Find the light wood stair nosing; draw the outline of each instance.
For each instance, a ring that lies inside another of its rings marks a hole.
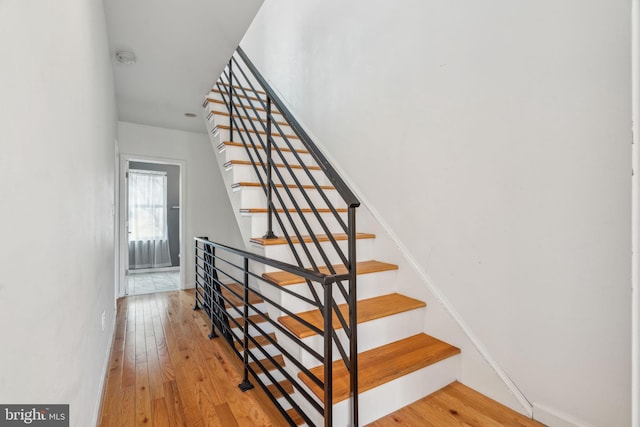
[[[244,115],[242,115],[234,114],[233,117],[245,120],[251,120],[259,122],[265,120],[267,119],[260,119],[256,117],[248,117]],[[230,114],[227,112],[215,110],[210,110],[208,114],[208,118],[210,118],[212,114],[213,115],[219,115],[223,116],[230,117]],[[274,122],[281,126],[285,126],[290,127],[290,124],[284,121],[281,121],[277,120]],[[277,112],[273,112],[273,114],[280,114]]]
[[[242,208],[238,210],[241,213],[250,214],[254,214],[267,213],[269,209],[265,208]],[[315,210],[319,213],[332,213],[331,209],[327,208],[319,208]],[[336,208],[335,211],[339,213],[344,213],[348,212],[348,208]],[[303,213],[312,213],[312,210],[309,208],[302,208],[299,210]],[[295,213],[297,212],[295,208],[288,208],[287,211],[291,213]],[[276,209],[278,213],[285,213],[283,208]]]
[[[255,237],[250,240],[251,243],[263,246],[282,245],[287,245],[288,243],[284,237],[269,238]],[[377,235],[370,233],[356,233],[356,240],[367,239],[374,239]],[[337,241],[344,241],[348,240],[347,234],[341,233],[335,233],[331,236]],[[326,242],[330,241],[329,236],[324,234],[320,234],[315,237],[320,242]],[[302,236],[303,242],[308,243],[314,242],[311,236],[305,236]],[[290,238],[295,245],[301,242],[299,240],[295,235]]]
[[[227,147],[244,147],[243,143],[232,141],[225,141],[216,146],[219,151]],[[278,147],[281,151],[290,153],[295,152],[299,154],[309,154],[309,151],[302,149],[298,149],[292,150],[287,147]],[[255,146],[259,150],[264,150],[264,147],[260,146]],[[273,152],[277,148],[272,148]]]
[[[356,263],[356,273],[358,276],[389,271],[398,270],[398,265],[387,263],[375,260],[368,260],[366,261],[360,261]],[[287,286],[306,282],[302,277],[285,271],[275,271],[271,272],[263,273],[262,277],[279,286]],[[335,274],[343,275],[347,273],[346,267],[342,264],[332,265]],[[320,267],[319,272],[323,274],[331,274],[330,270],[326,267]]]
[[[426,303],[397,293],[393,293],[357,301],[357,323],[359,324],[391,316],[409,311],[426,307]],[[314,331],[310,329],[290,316],[282,316],[277,320],[296,336],[301,339],[310,337],[316,335]],[[321,311],[318,309],[296,314],[301,318],[320,329],[323,329],[324,319]],[[348,320],[349,308],[348,304],[340,304],[338,307],[344,318]],[[342,324],[334,313],[333,322],[333,327],[337,330],[342,328]]]
[[[442,361],[460,353],[460,349],[431,336],[424,334],[419,334],[360,353],[358,357],[359,362],[359,394]],[[333,404],[348,399],[350,390],[348,373],[342,359],[333,362]],[[308,376],[301,372],[298,376],[322,402],[325,392],[317,386]],[[324,366],[317,366],[309,370],[322,381],[324,380]]]
[[[255,130],[251,129],[246,130],[244,129],[236,129],[234,126],[234,130],[241,132],[246,132],[254,134],[257,133],[263,135],[266,135],[266,132],[263,130],[257,130],[257,132]],[[217,124],[216,127],[223,130],[230,130],[230,126],[221,124]],[[289,134],[284,134],[284,136],[288,139],[293,139],[297,140],[299,139],[297,135]],[[274,137],[279,138],[283,136],[279,133],[273,132],[272,131],[271,136]]]
[[[207,103],[213,103],[225,106],[226,109],[226,103],[225,105],[224,101],[209,97],[207,97],[206,100]],[[252,107],[246,104],[242,104],[248,109],[250,108],[262,112],[266,113],[266,112],[263,108],[254,106]],[[282,116],[279,111],[275,110],[274,110],[270,113],[273,115],[278,115]]]
[[[232,160],[225,162],[223,167],[228,168],[232,167],[236,165],[243,166],[249,166],[253,165],[258,166],[265,166],[265,164],[260,162],[253,162],[246,160]],[[299,169],[301,170],[305,168],[301,165],[295,164],[291,164],[288,166],[292,169]],[[307,169],[312,170],[316,170],[318,171],[322,169],[318,166],[311,165],[313,166],[306,166]],[[285,168],[287,167],[283,164],[278,163],[274,165],[279,168]]]
[[[252,188],[256,187],[261,188],[262,184],[258,182],[239,182],[231,184],[231,188],[235,189],[238,188]],[[332,191],[336,190],[335,187],[328,185],[320,185],[319,187],[323,190]],[[313,185],[301,185],[306,190],[317,190],[317,188]],[[287,187],[291,189],[299,189],[299,186],[296,184],[287,184]],[[279,188],[284,188],[284,185],[279,183],[274,185]]]
[[[248,91],[252,91],[253,90],[249,87],[247,87],[236,85],[234,83],[233,87],[237,89],[243,88]],[[226,86],[228,89],[229,85],[230,84],[221,81],[217,81],[216,84],[220,84]],[[261,90],[257,90],[255,91],[262,95],[266,95],[266,92],[265,92]]]

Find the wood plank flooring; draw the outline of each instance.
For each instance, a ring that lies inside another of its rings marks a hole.
[[[287,424],[273,406],[266,403],[268,399],[259,387],[244,393],[237,388],[242,379],[238,365],[239,361],[222,339],[209,340],[210,325],[202,311],[192,311],[193,291],[176,291],[123,298],[118,301],[118,308],[116,330],[105,387],[99,426],[103,427],[122,426],[186,426],[190,427],[207,426],[283,426]]]
[[[518,427],[544,427],[544,425],[517,413],[506,407],[458,382],[454,382],[446,387],[395,412],[368,425],[368,427],[407,427],[412,426],[435,427],[449,426],[472,427],[497,427],[501,426]]]

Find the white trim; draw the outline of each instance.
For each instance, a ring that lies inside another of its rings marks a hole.
[[[129,271],[129,275],[141,274],[152,273],[170,272],[177,271],[178,271],[182,268],[179,266],[173,266],[169,267],[161,267],[151,268],[137,269],[131,270]]]
[[[147,170],[133,169],[129,169],[129,172],[133,173],[142,174],[153,175],[157,175],[166,176],[168,172],[164,171],[157,171]]]
[[[432,278],[425,272],[391,228],[363,194],[358,187],[335,159],[328,153],[326,148],[314,134],[309,131],[309,127],[299,120],[302,127],[308,134],[339,175],[358,197],[363,205],[367,207],[373,217],[380,225],[392,241],[396,244],[399,251],[413,268],[428,288],[439,300],[444,308],[452,317],[479,353],[498,376],[521,405],[523,410],[529,417],[533,417],[533,408],[531,404],[513,382],[502,368],[483,345],[462,317],[435,284]],[[283,96],[275,90],[287,108],[292,109]]]
[[[585,421],[578,420],[573,417],[535,402],[533,404],[533,418],[543,424],[555,427],[591,427],[593,426],[584,422]]]
[[[640,150],[638,146],[640,135],[640,9],[640,0],[632,0],[631,9],[632,38],[631,42],[632,50],[631,54],[632,58],[632,158],[632,217],[631,231],[632,257],[631,261],[632,267],[631,299],[632,311],[631,339],[632,343],[631,392],[632,427],[640,427],[640,269],[640,185],[638,178],[640,171]]]
[[[94,421],[92,425],[97,426],[102,409],[103,398],[106,390],[105,391],[106,380],[110,362],[111,353],[113,349],[113,345],[115,340],[116,331],[117,309],[114,313],[112,324],[111,333],[105,359],[103,365],[99,386],[99,394],[94,410],[93,421]]]
[[[180,170],[179,177],[180,182],[179,187],[180,197],[179,206],[186,206],[186,161],[178,159],[139,155],[124,153],[120,153],[120,162],[119,185],[120,191],[117,210],[118,214],[118,218],[117,222],[120,241],[117,258],[118,268],[118,297],[126,296],[127,289],[127,280],[125,272],[128,261],[128,252],[125,222],[126,214],[125,210],[126,206],[126,173],[128,170],[128,165],[130,161],[135,161],[179,166]],[[184,210],[180,208],[179,217],[180,263],[180,289],[184,289],[188,288],[186,281],[186,274],[183,261],[184,254],[186,253],[185,231],[186,227]]]

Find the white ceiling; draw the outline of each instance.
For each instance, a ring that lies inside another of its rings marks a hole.
[[[256,14],[264,0],[104,0],[114,72],[117,104],[119,120],[149,125],[204,133],[205,129],[201,113],[202,100],[214,83]],[[133,51],[138,59],[134,65],[121,64],[115,60],[115,52],[120,50]],[[197,113],[197,118],[188,118],[183,115],[188,112]]]

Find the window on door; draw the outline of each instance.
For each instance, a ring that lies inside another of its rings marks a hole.
[[[167,213],[167,172],[139,170],[130,170],[128,182],[129,249],[130,255],[129,267],[133,269],[163,267],[171,266],[168,238]]]

